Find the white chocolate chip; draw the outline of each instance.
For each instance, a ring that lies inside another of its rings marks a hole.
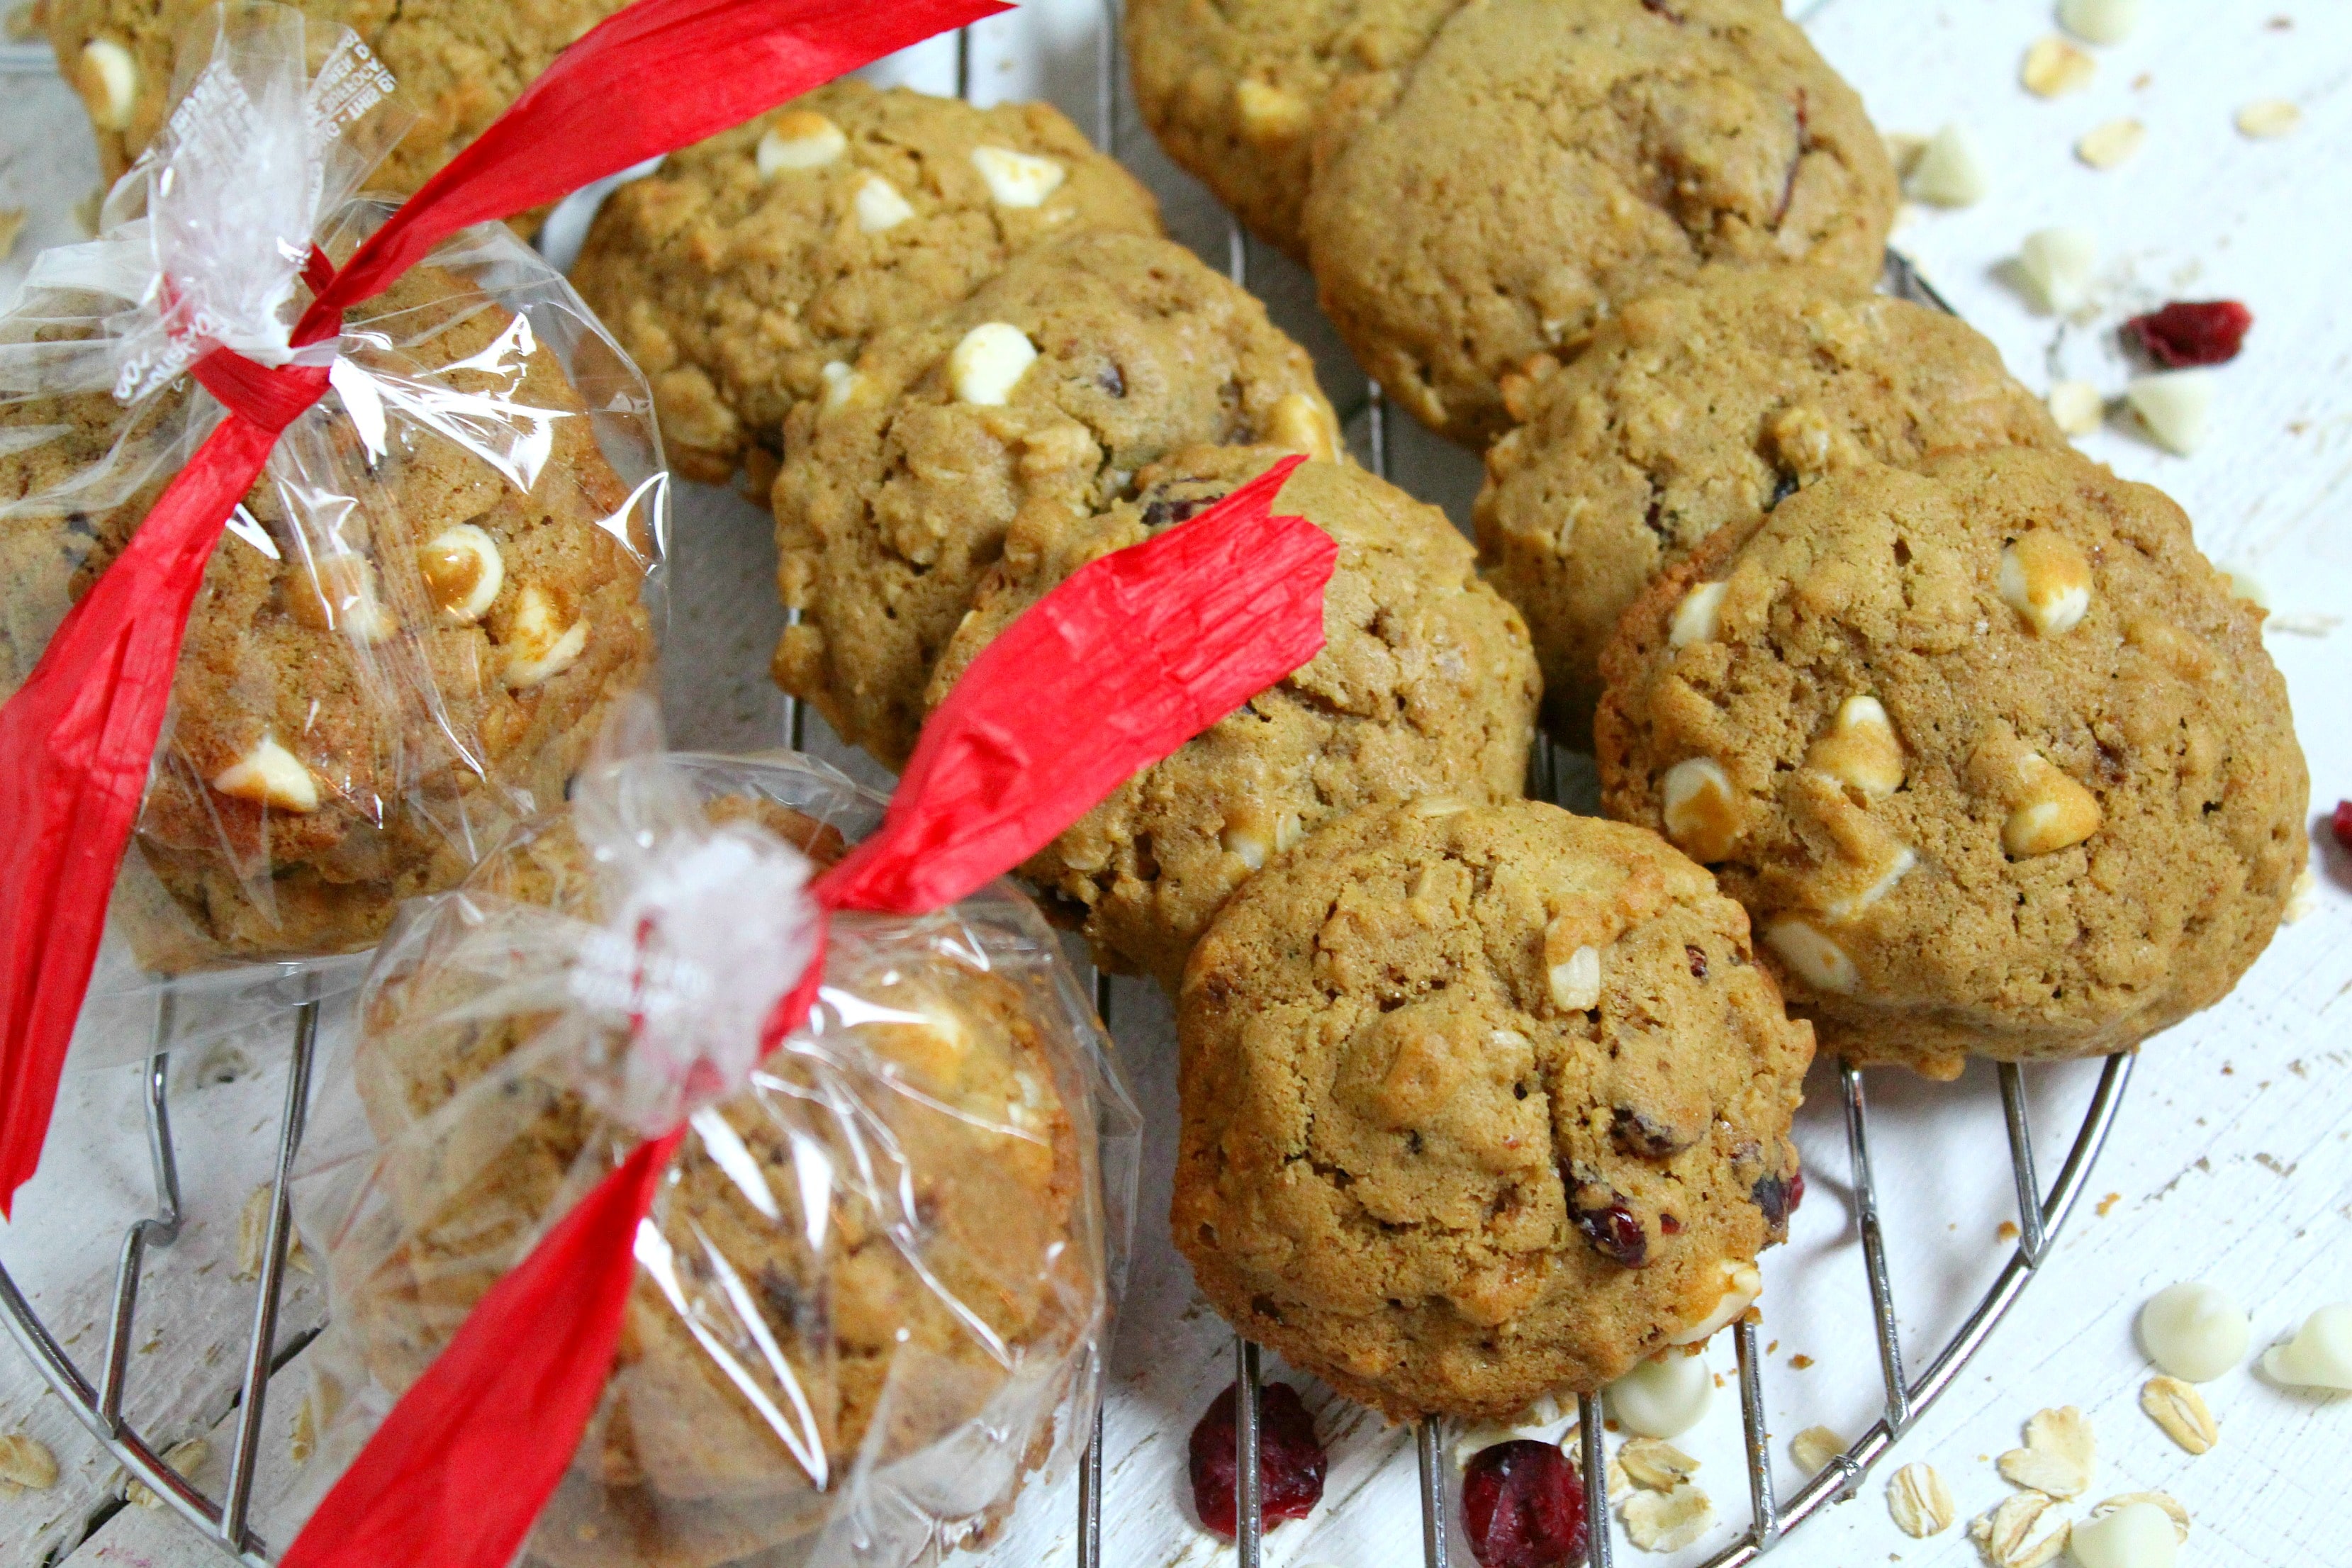
[[[299,814],[317,811],[321,800],[316,778],[298,758],[266,732],[253,748],[212,780],[212,788],[223,795]]]
[[[2211,1285],[2192,1281],[2175,1284],[2158,1292],[2144,1305],[2137,1321],[2142,1348],[2159,1370],[2193,1384],[2210,1381],[2243,1362],[2251,1342],[2250,1318],[2226,1292]]]
[[[2307,1318],[2293,1339],[2264,1352],[2262,1368],[2273,1381],[2292,1386],[2352,1390],[2352,1304],[2336,1304],[2321,1308]]]
[[[1897,846],[1893,855],[1881,862],[1873,879],[1859,889],[1846,896],[1830,899],[1822,907],[1822,912],[1832,924],[1851,923],[1886,896],[1917,863],[1916,852],[1907,846]]]
[[[2095,169],[2108,170],[2118,166],[2135,155],[2144,144],[2147,133],[2144,123],[2135,119],[2125,117],[2105,122],[2094,128],[2078,140],[2075,146],[2076,155],[2081,162]]]
[[[2215,395],[2214,381],[2209,373],[2197,368],[2142,375],[2127,384],[2126,400],[2162,447],[2183,457],[2193,452],[2206,438]]]
[[[1790,1447],[1791,1457],[1801,1471],[1809,1477],[1826,1468],[1844,1454],[1849,1445],[1839,1434],[1825,1426],[1815,1426],[1803,1429],[1792,1439]]]
[[[990,406],[1003,405],[1038,353],[1029,340],[1018,328],[1004,322],[985,322],[968,331],[951,352],[948,363],[949,379],[956,400],[967,404]]]
[[[2075,1498],[2089,1487],[2095,1469],[2095,1444],[2089,1422],[2075,1406],[2039,1410],[2025,1425],[2025,1447],[2005,1452],[1997,1463],[2000,1474],[2015,1485],[2058,1499]]]
[[[1692,1479],[1701,1462],[1664,1440],[1639,1436],[1624,1443],[1617,1456],[1627,1479],[1634,1486],[1665,1493]]]
[[[2210,1450],[2218,1440],[2218,1428],[2204,1399],[2193,1385],[2176,1377],[2161,1376],[2148,1380],[2140,1392],[2141,1409],[2187,1453],[2199,1456]]]
[[[2081,308],[2087,301],[2089,283],[2097,261],[2096,239],[2087,231],[2077,227],[2057,226],[2037,230],[2026,237],[2020,247],[2019,267],[2050,310],[2060,315]]]
[[[1728,857],[1744,829],[1744,816],[1736,792],[1724,768],[1712,758],[1688,758],[1667,770],[1661,782],[1662,816],[1667,837],[1696,861],[1713,864]]]
[[[373,564],[362,555],[344,553],[311,558],[289,589],[288,613],[299,624],[316,631],[336,631],[362,647],[382,641],[398,630],[398,621],[381,605]]]
[[[520,689],[539,686],[571,667],[585,649],[588,630],[583,620],[564,627],[559,626],[560,612],[554,601],[535,584],[525,584],[518,596],[511,626],[504,640],[506,654],[500,675],[508,688]]]
[[[2087,87],[2095,74],[2095,58],[2055,35],[2043,37],[2030,47],[2024,58],[2021,74],[2021,84],[2030,91],[2042,98],[2053,98]]]
[[[2109,45],[2121,41],[2137,26],[2140,16],[2140,0],[2060,0],[2057,16],[2061,26],[2076,37],[2094,44]]]
[[[1703,1319],[1668,1336],[1668,1344],[1680,1347],[1699,1346],[1745,1313],[1760,1297],[1762,1282],[1759,1271],[1751,1264],[1726,1261],[1719,1264],[1723,1273],[1723,1290],[1716,1304]]]
[[[1268,442],[1320,460],[1333,460],[1338,453],[1337,435],[1331,417],[1318,398],[1304,393],[1290,393],[1278,399],[1266,416],[1265,435]]]
[[[1672,1352],[1643,1362],[1604,1389],[1606,1412],[1628,1431],[1645,1437],[1672,1438],[1692,1428],[1705,1414],[1714,1392],[1714,1377],[1702,1356]]]
[[[829,361],[820,367],[820,374],[825,385],[821,405],[827,411],[842,408],[851,401],[859,387],[859,376],[852,366],[842,361]]]
[[[2241,109],[2235,118],[2236,128],[2242,134],[2252,139],[2272,139],[2285,136],[2299,128],[2304,116],[2297,105],[2285,100],[2268,99],[2252,101]]]
[[[1668,641],[1671,647],[1679,648],[1713,640],[1718,632],[1721,605],[1729,586],[1724,583],[1704,583],[1692,587],[1679,602],[1671,622]]]
[[[1804,983],[1815,990],[1834,994],[1851,994],[1860,986],[1860,973],[1851,957],[1832,939],[1809,921],[1796,917],[1781,917],[1765,927],[1764,940]]]
[[[2161,1507],[2147,1501],[2133,1501],[2109,1512],[2074,1524],[2069,1543],[2074,1561],[2084,1568],[2173,1568],[2179,1558],[2179,1537],[2173,1522]]]
[[[95,125],[101,131],[123,131],[129,126],[135,103],[140,72],[134,58],[123,44],[101,37],[89,39],[81,49],[77,73],[77,85]]]
[[[1252,142],[1262,145],[1289,141],[1308,128],[1313,113],[1307,100],[1286,89],[1253,79],[1243,79],[1234,87],[1235,102],[1244,132]]]
[[[1713,1525],[1716,1515],[1710,1499],[1696,1486],[1686,1483],[1665,1492],[1641,1490],[1627,1498],[1620,1510],[1629,1540],[1640,1550],[1654,1552],[1678,1552],[1695,1542]]]
[[[868,234],[886,231],[915,216],[913,207],[887,180],[878,175],[868,175],[859,185],[854,196],[854,211],[860,228]]]
[[[2041,1568],[2055,1560],[2067,1548],[2069,1531],[2063,1517],[2053,1515],[2053,1499],[2041,1492],[2030,1490],[2010,1497],[1990,1513],[1974,1520],[1969,1532],[1991,1568]]]
[[[2141,1491],[2120,1494],[2103,1500],[2091,1510],[2091,1518],[2100,1518],[2134,1503],[2143,1503],[2158,1508],[2172,1524],[2178,1542],[2185,1543],[2190,1531],[2191,1520],[2185,1507],[2176,1499],[2163,1492]]]
[[[1828,731],[1811,742],[1805,764],[1871,796],[1883,797],[1900,788],[1906,777],[1906,754],[1884,706],[1874,695],[1858,693],[1843,700]]]
[[[1550,965],[1548,972],[1549,991],[1555,1005],[1564,1013],[1589,1011],[1598,1005],[1601,994],[1601,969],[1599,950],[1588,945],[1576,948],[1564,961]]]
[[[1469,803],[1455,797],[1438,795],[1417,797],[1407,808],[1412,816],[1423,818],[1438,818],[1464,813],[1469,809]]]
[[[504,584],[503,558],[491,536],[478,525],[462,522],[440,531],[419,551],[419,565],[431,598],[445,617],[459,626],[478,623],[488,611]]]
[[[1254,872],[1263,868],[1271,847],[1264,819],[1259,814],[1250,811],[1228,818],[1220,835],[1221,847],[1239,858],[1249,870]]]
[[[2077,437],[2094,433],[2103,425],[2105,416],[2105,400],[2092,384],[2077,380],[2063,380],[2054,384],[2048,394],[2047,405],[2053,421],[2065,435]]]
[[[2094,836],[2104,824],[2103,811],[2095,795],[2063,771],[2037,754],[2029,754],[2022,768],[2021,789],[2002,828],[2004,851],[2012,858],[2025,858],[2065,849]]]
[[[1999,570],[1999,590],[2004,602],[2041,636],[2053,638],[2074,629],[2088,612],[2093,580],[2089,563],[2079,547],[2063,534],[2047,528],[2032,528],[2003,547]]]
[[[1913,1539],[1924,1539],[1941,1532],[1952,1524],[1957,1510],[1945,1481],[1931,1465],[1916,1461],[1898,1469],[1887,1483],[1886,1499],[1890,1514],[1897,1527]]]
[[[0,1489],[47,1490],[55,1485],[59,1472],[53,1454],[49,1448],[26,1433],[17,1433],[0,1437]]]
[[[1002,147],[984,145],[974,148],[969,156],[997,205],[1021,209],[1039,207],[1066,179],[1066,166],[1053,159]]]
[[[1991,185],[1985,162],[1974,135],[1959,123],[1947,124],[1926,142],[1905,184],[1905,193],[1915,199],[1947,207],[1968,206],[1984,198]]]
[[[754,152],[757,172],[764,182],[785,171],[803,171],[824,166],[837,160],[846,149],[846,138],[840,127],[827,117],[811,110],[793,110],[780,115],[761,138]]]

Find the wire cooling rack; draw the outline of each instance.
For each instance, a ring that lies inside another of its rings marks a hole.
[[[255,1568],[276,1568],[271,1550],[249,1523],[269,1375],[293,1352],[274,1350],[290,1242],[289,1182],[302,1137],[320,1007],[316,999],[299,1004],[292,1016],[287,1088],[278,1123],[266,1237],[235,1410],[226,1479],[216,1497],[184,1479],[123,1412],[146,1254],[173,1245],[183,1226],[178,1163],[166,1094],[176,1035],[173,997],[163,992],[144,1075],[144,1112],[155,1196],[154,1212],[132,1224],[122,1237],[101,1361],[93,1379],[37,1313],[5,1267],[0,1265],[0,1317],[44,1376],[126,1472],[233,1558]],[[1916,1370],[1900,1332],[1874,1175],[1868,1104],[1862,1073],[1842,1060],[1836,1073],[1884,1402],[1878,1420],[1786,1500],[1779,1497],[1768,1449],[1763,1360],[1753,1320],[1734,1324],[1750,1521],[1746,1531],[1700,1568],[1733,1568],[1761,1559],[1799,1525],[1846,1496],[1948,1388],[2038,1271],[2078,1199],[2130,1080],[2133,1056],[2107,1058],[2064,1160],[2046,1189],[2036,1173],[2024,1068],[2001,1063],[1997,1070],[2016,1196],[2018,1234],[2008,1259],[1972,1311]],[[1258,1405],[1262,1358],[1255,1343],[1235,1340],[1239,1455],[1236,1560],[1241,1568],[1260,1568]],[[1448,1568],[1451,1492],[1444,1421],[1432,1416],[1415,1428],[1423,1568]],[[1609,1568],[1613,1554],[1601,1396],[1580,1395],[1576,1426],[1590,1531],[1590,1568]],[[1096,58],[1095,137],[1107,151],[1118,152],[1121,59],[1118,0],[1107,0]],[[1104,1495],[1100,1409],[1077,1473],[1076,1556],[1080,1568],[1100,1568]],[[1378,384],[1367,383],[1357,414],[1364,461],[1385,479],[1391,467],[1387,410]],[[1884,286],[1890,293],[1948,311],[1950,307],[1900,255],[1889,252]],[[1530,795],[1559,801],[1565,774],[1559,752],[1540,740],[1531,766]],[[1238,223],[1227,222],[1227,271],[1236,284],[1249,284],[1250,247]],[[971,96],[973,48],[968,30],[956,37],[956,91]],[[806,748],[806,710],[787,700],[783,719],[791,745]],[[1110,976],[1095,976],[1095,1002],[1107,1026],[1115,1020]],[[0,68],[26,68],[14,49]]]

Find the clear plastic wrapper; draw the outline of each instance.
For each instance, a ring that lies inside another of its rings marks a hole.
[[[187,373],[210,347],[228,347],[261,364],[330,364],[332,391],[290,426],[212,558],[175,675],[171,710],[110,911],[141,971],[178,973],[254,958],[300,959],[362,949],[379,938],[402,899],[453,886],[514,822],[560,802],[615,695],[649,678],[667,500],[645,383],[554,269],[499,226],[468,228],[350,317],[340,338],[289,350],[307,257],[273,237],[305,234],[339,264],[390,210],[355,194],[409,120],[385,97],[391,79],[353,36],[266,5],[206,13],[205,47],[184,46],[170,123],[106,200],[99,239],[42,255],[19,305],[0,319],[0,698],[20,686],[71,603],[95,581],[224,413]],[[99,990],[139,984],[116,973]]]
[[[807,1022],[756,1066],[759,1023],[802,972],[809,932],[789,915],[808,876],[879,823],[884,803],[819,763],[782,752],[747,760],[657,754],[587,769],[568,810],[525,824],[456,891],[414,904],[380,951],[363,990],[352,1072],[327,1071],[297,1193],[306,1235],[328,1241],[334,1327],[312,1355],[317,1455],[290,1506],[307,1511],[498,1279],[651,1131],[688,1124],[642,1230],[620,1352],[586,1436],[531,1538],[530,1558],[561,1567],[920,1563],[992,1534],[1028,1483],[1061,1473],[1084,1449],[1128,1231],[1139,1132],[1097,1022],[1055,938],[1026,899],[1002,883],[932,916],[834,915],[819,996]]]

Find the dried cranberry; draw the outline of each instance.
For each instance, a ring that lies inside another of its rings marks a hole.
[[[1484,1448],[1472,1458],[1465,1472],[1463,1493],[1464,1520],[1473,1555],[1483,1568],[1559,1568],[1583,1559],[1587,1546],[1587,1523],[1582,1482],[1555,1444],[1518,1438]]]
[[[1315,1432],[1312,1419],[1293,1385],[1273,1382],[1261,1387],[1259,1428],[1261,1528],[1307,1516],[1323,1494],[1328,1458]],[[1194,1502],[1202,1525],[1223,1538],[1234,1538],[1237,1520],[1238,1384],[1230,1385],[1216,1398],[1191,1433],[1189,1457]]]
[[[1751,1189],[1752,1199],[1762,1213],[1771,1235],[1778,1238],[1785,1236],[1788,1220],[1801,1197],[1801,1173],[1790,1179],[1776,1174],[1769,1174],[1759,1179]]]
[[[1638,1217],[1622,1196],[1608,1187],[1595,1184],[1577,1184],[1570,1186],[1570,1219],[1594,1250],[1628,1268],[1641,1268],[1648,1261],[1646,1236]]]
[[[1633,1156],[1664,1161],[1691,1145],[1696,1139],[1633,1108],[1621,1106],[1612,1108],[1612,1139],[1620,1150]]]
[[[2251,310],[2237,300],[2173,301],[2156,311],[2127,320],[2122,331],[2151,358],[2166,367],[2208,366],[2226,363],[2237,357],[2252,320]]]
[[[1791,1215],[1799,1209],[1805,1194],[1806,1184],[1803,1171],[1800,1166],[1790,1178],[1788,1186],[1787,1209]]]
[[[2352,852],[2352,800],[2341,800],[2335,808],[2332,818],[2332,828],[2338,846],[2348,852]]]

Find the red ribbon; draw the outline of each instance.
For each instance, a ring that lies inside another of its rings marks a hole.
[[[945,906],[1013,868],[1079,818],[1118,783],[1164,756],[1321,650],[1323,592],[1337,561],[1337,542],[1304,520],[1268,515],[1293,458],[1184,525],[1084,567],[1015,621],[971,666],[926,725],[882,827],[813,885],[821,908],[910,913]],[[609,1376],[635,1270],[633,1241],[683,1134],[679,1130],[642,1144],[484,1296],[427,1373],[400,1400],[286,1553],[281,1568],[375,1568],[415,1563],[444,1568],[499,1568],[513,1557],[577,1449]],[[771,1050],[804,1020],[820,989],[823,942],[805,973],[772,1016],[761,1044]]]
[[[107,903],[139,809],[164,716],[190,610],[226,522],[262,472],[279,433],[326,392],[324,369],[266,368],[216,348],[191,370],[229,414],[164,491],[121,554],[67,616],[24,687],[0,710],[0,1216],[37,1166],[71,1035],[100,944]],[[302,347],[337,335],[344,310],[375,296],[457,229],[547,204],[592,181],[716,133],[887,53],[1011,7],[996,0],[895,0],[887,5],[830,0],[638,0],[572,44],[489,128],[384,221],[338,274],[316,252],[305,275],[315,295],[290,340]]]

